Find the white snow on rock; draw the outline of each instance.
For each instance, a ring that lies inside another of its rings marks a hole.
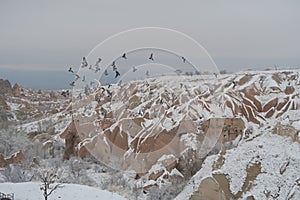
[[[261,172],[253,182],[252,187],[250,190],[243,194],[242,198],[251,195],[253,195],[255,199],[266,199],[264,192],[267,191],[274,196],[279,195],[279,199],[284,199],[293,193],[297,196],[300,196],[299,190],[299,186],[296,186],[296,181],[300,179],[300,148],[299,143],[291,141],[291,138],[276,135],[266,132],[268,130],[257,130],[265,133],[249,141],[243,141],[235,148],[227,151],[225,155],[224,154],[225,161],[221,169],[214,171],[212,167],[213,163],[219,158],[215,155],[207,157],[200,170],[194,175],[185,188],[177,197],[178,200],[189,199],[196,190],[198,189],[201,182],[204,178],[209,177],[214,173],[220,174],[225,174],[229,181],[232,194],[238,193],[242,187],[247,175],[247,166],[256,163],[261,163]],[[281,173],[281,168],[289,161],[285,171]]]

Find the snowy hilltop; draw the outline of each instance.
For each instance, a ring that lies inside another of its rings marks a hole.
[[[214,74],[150,77],[143,80],[134,80],[122,83],[102,85],[98,82],[87,83],[88,87],[59,91],[37,91],[19,86],[7,86],[0,96],[1,115],[3,131],[7,129],[2,136],[12,145],[1,145],[0,165],[3,169],[0,177],[2,181],[28,181],[34,173],[24,166],[50,166],[62,171],[62,182],[93,185],[119,194],[129,199],[285,199],[300,199],[300,193],[300,143],[300,100],[300,70],[283,70],[281,71],[248,71],[231,74]],[[12,180],[8,177],[14,165],[23,173],[22,178]]]

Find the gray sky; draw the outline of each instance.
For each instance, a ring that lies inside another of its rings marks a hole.
[[[101,41],[118,32],[137,27],[152,26],[171,28],[187,34],[196,40],[206,48],[220,69],[227,69],[232,71],[242,68],[248,68],[271,67],[275,64],[286,66],[300,67],[300,1],[296,0],[283,1],[278,0],[220,1],[187,1],[167,0],[161,1],[155,0],[147,1],[135,0],[131,1],[75,0],[66,1],[60,0],[43,1],[37,0],[18,1],[0,0],[0,70],[4,68],[30,70],[34,69],[47,70],[65,69],[67,65],[78,65],[83,57]]]

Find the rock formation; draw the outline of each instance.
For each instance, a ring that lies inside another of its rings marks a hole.
[[[77,146],[79,143],[81,141],[76,128],[74,120],[72,120],[72,121],[62,134],[60,134],[60,137],[63,139],[65,139],[65,147],[64,154],[63,158],[68,160],[72,156],[77,156]]]
[[[7,95],[12,96],[13,93],[12,88],[12,87],[9,81],[7,80],[0,79],[0,95]]]
[[[22,151],[21,150],[8,157],[9,158],[4,158],[4,157],[0,152],[0,167],[6,167],[11,164],[15,164],[21,162],[25,160],[25,157]]]
[[[225,118],[222,130],[220,137],[221,141],[224,142],[232,141],[233,140],[239,136],[242,136],[245,128],[245,124],[243,120],[240,118]],[[211,119],[208,119],[202,123],[202,129],[206,134],[210,127],[210,123]]]
[[[20,87],[17,83],[13,86],[12,91],[13,95],[16,97],[21,97],[21,94]]]
[[[0,93],[0,110],[1,108],[5,110],[10,110],[10,108],[7,104],[5,99],[4,96],[3,97]]]

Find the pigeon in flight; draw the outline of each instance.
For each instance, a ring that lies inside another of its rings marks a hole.
[[[116,71],[117,69],[116,64],[115,66],[115,61],[112,61],[114,62],[110,65],[113,67],[113,71]]]
[[[69,96],[69,90],[65,90],[67,91],[63,91],[62,90],[61,95],[65,97]]]
[[[74,75],[76,76],[75,80],[76,82],[79,78],[80,80],[80,76],[77,74]]]
[[[236,86],[238,84],[234,81],[232,81],[233,85],[233,90]]]
[[[107,70],[105,70],[104,75],[107,76],[108,74]]]
[[[92,65],[90,65],[89,69],[92,70],[93,70]]]
[[[107,94],[107,97],[111,98],[112,97],[112,93],[108,90],[106,90]]]
[[[126,54],[125,52],[122,56],[122,58],[127,59]]]
[[[153,53],[151,53],[149,59],[153,61],[154,60],[153,55]]]
[[[69,84],[69,85],[73,87],[75,86],[75,81],[74,81]]]
[[[184,64],[186,62],[186,58],[182,56],[181,58]]]
[[[146,74],[147,78],[149,75],[149,71],[147,69]]]
[[[95,70],[95,74],[96,73],[102,69],[98,66],[96,66]]]
[[[113,61],[111,65],[113,67],[117,66],[115,65],[115,61]]]
[[[120,74],[116,69],[115,73],[116,71],[115,78],[116,78],[121,75]]]
[[[88,66],[88,61],[87,63],[86,57],[83,57],[83,59],[81,67],[84,68]]]
[[[82,81],[84,82],[85,81],[85,77],[84,75]]]
[[[68,71],[69,72],[74,73],[73,69],[72,68],[71,66]]]
[[[133,72],[137,71],[137,69],[134,65],[133,68]]]
[[[95,66],[99,66],[99,65],[102,60],[103,59],[99,58],[98,59],[96,62]]]
[[[103,59],[99,58],[98,59],[94,66],[95,66],[95,73],[96,73],[101,70],[100,66],[99,65],[102,60]]]

